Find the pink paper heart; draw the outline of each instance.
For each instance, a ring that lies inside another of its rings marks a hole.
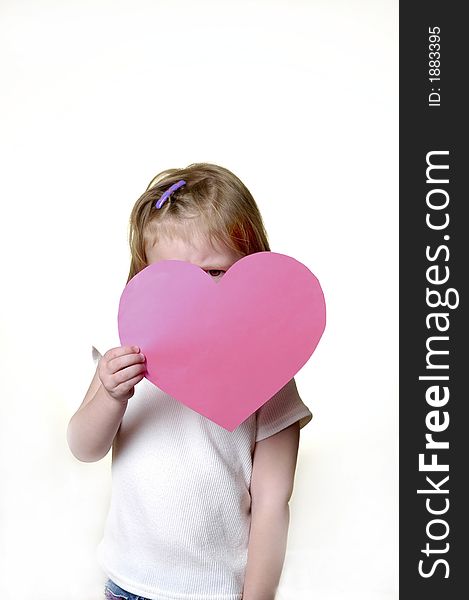
[[[122,345],[138,345],[146,357],[146,379],[177,400],[231,432],[281,389],[302,367],[312,355],[325,329],[325,301],[319,282],[306,266],[289,256],[272,252],[258,252],[241,258],[216,282],[198,266],[179,260],[163,260],[148,266],[132,278],[125,287],[120,300],[118,316],[119,337]]]

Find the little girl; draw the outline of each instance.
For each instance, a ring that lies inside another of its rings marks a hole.
[[[132,600],[274,600],[284,561],[289,520],[289,500],[292,494],[300,431],[313,417],[299,396],[294,378],[231,433],[173,398],[144,378],[145,358],[138,347],[117,346],[102,353],[93,348],[97,369],[83,402],[70,421],[66,438],[75,458],[87,462],[99,461],[112,448],[112,494],[104,535],[97,549],[98,562],[106,575],[105,597]],[[131,263],[128,281],[148,265],[163,259],[190,261],[218,282],[236,261],[251,253],[270,250],[260,212],[249,190],[231,171],[213,164],[197,163],[182,169],[169,169],[156,176],[134,206],[130,218]]]

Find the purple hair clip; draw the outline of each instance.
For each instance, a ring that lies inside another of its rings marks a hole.
[[[183,180],[180,180],[167,189],[163,194],[160,199],[159,198],[155,204],[155,208],[159,209],[172,193],[187,183]]]

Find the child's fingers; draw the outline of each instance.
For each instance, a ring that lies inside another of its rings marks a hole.
[[[115,348],[108,351],[104,356],[105,367],[107,372],[112,375],[131,365],[144,362],[145,358],[143,354],[136,351],[134,347],[126,346],[125,347]]]
[[[104,356],[108,361],[121,356],[134,353],[138,353],[140,349],[136,346],[120,346],[111,349],[106,352]]]
[[[115,389],[115,393],[123,395],[124,394],[128,393],[137,383],[143,379],[145,373],[141,373],[131,379],[125,381],[118,385]]]
[[[130,380],[134,377],[146,371],[146,367],[144,363],[139,362],[138,364],[133,364],[122,369],[113,374],[109,377],[115,387]]]

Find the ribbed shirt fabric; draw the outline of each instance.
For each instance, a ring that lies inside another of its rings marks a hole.
[[[302,429],[312,418],[312,413],[300,398],[294,378],[231,433],[174,399],[144,378],[136,386],[112,445],[112,484],[110,505],[103,536],[97,548],[96,557],[104,573],[122,588],[134,594],[154,600],[241,600],[247,557],[251,515],[250,485],[255,444],[298,421]],[[95,366],[102,354],[92,346],[92,356]]]

